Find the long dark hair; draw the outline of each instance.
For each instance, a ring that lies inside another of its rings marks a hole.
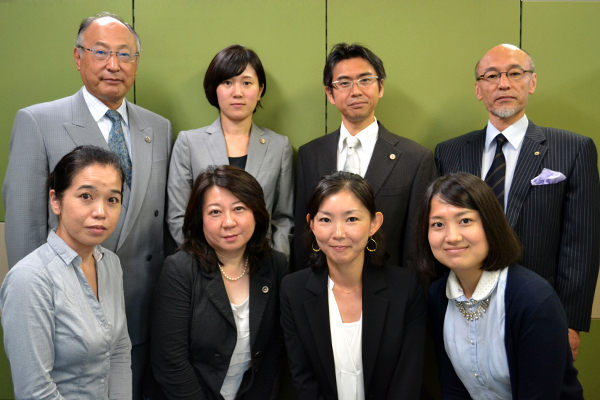
[[[368,182],[360,176],[347,172],[340,171],[324,176],[316,185],[308,201],[307,211],[311,222],[318,212],[321,205],[326,198],[342,191],[346,190],[353,194],[365,207],[369,212],[371,219],[375,218],[377,212],[375,203],[373,190]],[[325,268],[327,264],[326,257],[322,251],[316,252],[312,249],[316,240],[315,236],[310,228],[310,224],[306,224],[303,234],[305,252],[308,254],[308,266],[315,269]],[[365,261],[375,266],[383,266],[385,263],[385,248],[383,236],[379,230],[372,236],[377,244],[375,252],[365,252]]]
[[[245,254],[250,258],[250,273],[254,272],[264,258],[269,255],[271,250],[270,241],[267,235],[270,224],[270,217],[266,207],[262,188],[253,176],[238,167],[227,165],[220,166],[210,166],[198,176],[194,183],[184,219],[183,228],[183,242],[179,249],[195,257],[203,271],[210,273],[216,269],[219,261],[216,252],[208,243],[204,235],[203,224],[203,208],[205,191],[214,186],[218,186],[228,190],[248,207],[253,213],[255,221],[255,227],[254,232],[246,246]]]
[[[478,177],[465,173],[457,173],[441,177],[432,183],[428,188],[422,202],[419,214],[417,230],[417,248],[419,269],[423,274],[431,276],[438,276],[447,269],[433,256],[428,238],[429,226],[429,216],[431,209],[431,203],[434,197],[438,197],[442,201],[452,206],[474,210],[479,212],[489,248],[488,254],[482,265],[481,269],[487,271],[499,270],[518,261],[521,255],[521,246],[516,236],[507,221],[501,206],[490,187]]]

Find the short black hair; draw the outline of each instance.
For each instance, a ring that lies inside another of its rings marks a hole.
[[[185,214],[183,225],[183,242],[180,249],[185,252],[194,256],[198,262],[201,269],[209,274],[217,268],[218,257],[214,249],[209,245],[204,234],[203,225],[203,208],[205,192],[211,187],[216,186],[227,189],[253,212],[255,223],[254,233],[248,242],[246,248],[246,254],[251,262],[249,272],[253,273],[260,265],[261,261],[270,254],[270,241],[267,235],[270,227],[270,216],[265,204],[263,191],[260,185],[252,175],[240,168],[228,165],[210,166],[202,173],[195,180]]]
[[[265,72],[259,57],[253,50],[249,49],[242,45],[234,44],[223,49],[213,58],[205,74],[203,84],[206,97],[210,104],[220,110],[216,91],[218,86],[224,81],[239,75],[245,70],[248,65],[252,66],[256,72],[259,82],[259,86],[263,88],[261,97],[265,95],[267,86]],[[259,99],[257,106],[262,106]]]
[[[385,79],[386,75],[383,63],[379,57],[366,47],[357,43],[349,44],[342,42],[333,46],[327,58],[323,74],[323,83],[325,87],[332,88],[333,76],[333,69],[341,61],[354,58],[362,58],[372,65],[379,79],[379,87],[381,90],[381,80]]]
[[[500,204],[490,187],[478,177],[467,173],[456,173],[441,177],[432,183],[428,188],[423,199],[419,213],[417,231],[417,249],[419,269],[425,275],[438,276],[446,269],[433,255],[428,238],[431,203],[434,197],[438,197],[440,201],[453,206],[478,211],[480,215],[483,227],[489,247],[489,252],[483,263],[481,269],[485,271],[493,271],[501,269],[518,261],[521,256],[521,245],[507,220]]]
[[[47,179],[47,185],[49,190],[54,190],[56,198],[61,200],[65,192],[71,185],[74,178],[79,172],[88,167],[93,165],[112,166],[118,173],[121,179],[121,192],[124,179],[124,173],[117,155],[110,151],[99,147],[88,145],[77,147],[69,153],[64,156],[56,165],[53,172],[50,173]]]
[[[377,212],[375,202],[374,193],[369,183],[359,175],[342,171],[340,171],[324,176],[316,185],[308,201],[307,212],[311,221],[312,221],[318,212],[321,205],[327,197],[338,193],[345,190],[351,193],[363,204],[370,214],[371,219],[375,218]],[[310,228],[310,224],[306,224],[303,232],[304,248],[307,255],[308,253],[308,266],[314,269],[320,269],[327,266],[326,257],[321,251],[315,252],[313,246],[316,239],[314,234]],[[375,266],[383,266],[385,263],[385,245],[383,236],[379,229],[372,237],[377,244],[374,252],[365,252],[365,261]]]

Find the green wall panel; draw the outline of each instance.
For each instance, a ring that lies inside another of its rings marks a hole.
[[[325,7],[323,1],[287,2],[272,0],[258,2],[240,1],[215,2],[175,0],[167,2],[159,1],[136,2],[136,28],[142,39],[143,54],[137,81],[137,103],[172,120],[174,132],[210,125],[218,116],[218,110],[210,105],[206,99],[202,84],[205,72],[214,55],[224,47],[236,43],[252,48],[260,57],[267,75],[267,91],[261,102],[264,108],[256,110],[255,122],[288,137],[295,148],[324,132],[324,96],[320,82],[325,45]]]
[[[523,2],[523,22],[522,45],[533,57],[538,75],[536,92],[530,97],[527,116],[540,125],[566,129],[594,138],[597,147],[600,143],[600,79],[600,53],[598,46],[600,42],[600,2]]]
[[[103,11],[109,11],[117,14],[131,23],[131,0],[84,1],[45,1],[21,0],[19,1],[0,1],[0,49],[2,53],[0,60],[0,89],[0,180],[3,181],[8,161],[8,150],[13,121],[18,110],[29,105],[50,101],[73,94],[83,86],[74,61],[73,50],[80,22],[87,17]],[[0,198],[0,222],[5,220],[4,206]]]
[[[484,126],[487,121],[487,112],[475,97],[474,84],[474,67],[479,58],[490,48],[497,44],[509,42],[519,45],[519,0],[443,1],[384,0],[368,3],[357,0],[328,0],[328,48],[339,41],[364,43],[382,59],[387,73],[384,96],[379,102],[375,115],[390,131],[412,139],[432,149],[441,141]],[[339,126],[341,119],[335,106],[328,105],[328,130],[331,131]]]

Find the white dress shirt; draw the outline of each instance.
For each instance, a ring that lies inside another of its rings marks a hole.
[[[86,104],[98,126],[106,141],[108,143],[110,131],[112,127],[112,121],[105,115],[109,108],[103,103],[87,91],[85,85],[83,88],[83,94]],[[130,131],[128,120],[127,104],[127,100],[123,99],[121,106],[116,110],[121,116],[123,120],[121,124],[130,158],[132,158]]]
[[[360,132],[354,136],[358,138],[360,142],[356,149],[360,160],[360,175],[364,178],[367,169],[378,137],[378,126],[376,118],[375,121]],[[340,136],[338,144],[337,171],[343,171],[347,156],[347,151],[346,138],[351,135],[342,122],[340,130]]]
[[[503,151],[506,162],[505,187],[504,206],[504,210],[507,210],[510,193],[510,189],[512,182],[523,140],[529,123],[525,114],[522,118],[501,132],[489,121],[487,127],[485,144],[482,161],[481,179],[485,180],[486,175],[491,167],[494,157],[496,149],[496,137],[500,132],[505,136],[508,141],[503,147]]]

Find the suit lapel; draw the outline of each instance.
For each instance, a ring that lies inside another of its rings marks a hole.
[[[249,142],[248,155],[247,161],[245,169],[248,173],[255,177],[258,176],[262,163],[265,158],[265,155],[269,146],[269,142],[265,136],[265,132],[253,123],[252,125]]]
[[[399,141],[397,137],[385,129],[383,125],[378,122],[379,128],[378,137],[364,178],[370,183],[373,189],[376,198],[379,191],[387,179],[393,169],[400,160],[402,156],[400,149],[396,147]]]
[[[484,150],[487,127],[483,129],[483,130],[472,135],[467,141],[460,151],[461,151],[461,162],[462,164],[460,170],[481,178],[482,164],[482,155]]]
[[[232,309],[220,271],[217,267],[213,272],[209,273],[201,272],[206,278],[206,284],[204,288],[208,299],[212,302],[215,307],[231,325],[233,329],[237,331]]]
[[[323,176],[337,171],[337,152],[340,133],[339,127],[337,130],[324,136],[324,143],[316,149],[317,155],[316,159],[317,161],[317,171],[319,180]],[[310,169],[310,166],[306,167]],[[309,195],[312,190],[311,188]]]
[[[84,99],[82,89],[72,97],[72,123],[64,123],[63,125],[74,142],[76,146],[89,145],[93,145],[109,150],[108,144],[101,132],[96,122],[93,118]]]
[[[127,107],[129,119],[129,124],[131,144],[132,164],[132,175],[131,192],[127,210],[127,213],[119,239],[117,251],[124,242],[132,228],[140,212],[146,194],[151,172],[153,157],[153,131],[141,118],[135,105],[128,103]]]
[[[304,308],[308,318],[312,335],[317,348],[317,352],[319,356],[327,376],[330,386],[335,389],[337,388],[335,374],[335,366],[331,338],[329,314],[327,284],[328,272],[327,268],[323,268],[323,270],[318,272],[311,272],[305,288],[316,296],[304,302]]]
[[[229,161],[227,153],[227,148],[219,117],[216,121],[207,128],[204,137],[204,141],[205,143],[211,158],[209,165],[229,165]]]
[[[369,392],[369,386],[375,366],[376,360],[381,347],[381,336],[384,329],[389,301],[377,294],[379,291],[387,289],[387,285],[381,271],[378,270],[366,264],[363,273],[363,315],[362,354],[364,377],[365,393]]]
[[[530,121],[519,155],[510,190],[508,196],[507,218],[510,225],[514,228],[519,218],[523,203],[531,187],[530,181],[539,173],[540,166],[549,148],[543,144],[546,138],[541,128],[535,125]]]
[[[269,271],[268,267],[259,269],[263,273],[252,275],[250,277],[250,295],[250,349],[254,348],[258,332],[263,318],[264,312],[269,301],[274,288],[271,280],[266,277]]]

